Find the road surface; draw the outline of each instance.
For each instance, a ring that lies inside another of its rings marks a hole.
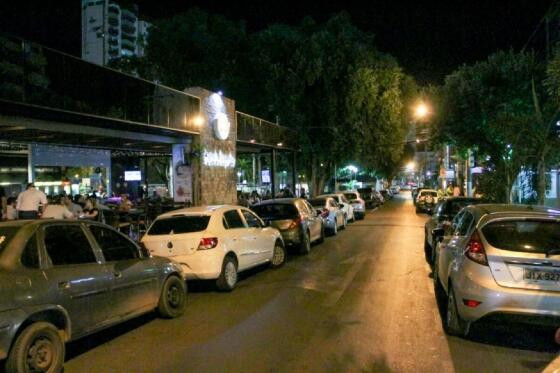
[[[409,193],[404,192],[395,199],[367,215],[365,219],[349,225],[346,230],[313,247],[309,256],[291,255],[285,266],[276,270],[260,268],[245,275],[232,293],[217,293],[211,283],[189,283],[188,308],[183,317],[173,320],[158,319],[155,315],[147,315],[72,343],[68,345],[65,372],[397,372],[534,372],[546,369],[560,349],[552,342],[553,331],[522,327],[475,325],[469,340],[446,336],[442,330],[440,314],[435,301],[430,270],[423,257],[423,227],[426,215],[415,215]]]

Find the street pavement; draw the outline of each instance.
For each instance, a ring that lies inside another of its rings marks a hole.
[[[188,306],[184,316],[173,320],[162,320],[153,314],[147,315],[69,344],[65,372],[410,372],[536,372],[549,369],[559,350],[553,341],[554,331],[514,326],[475,325],[469,340],[446,336],[442,330],[440,314],[434,296],[430,270],[423,257],[423,227],[427,216],[415,214],[409,193],[404,192],[393,200],[367,215],[365,219],[351,224],[337,236],[328,238],[323,244],[314,246],[309,256],[291,255],[285,266],[276,270],[260,268],[244,275],[233,293],[220,293],[208,282],[189,283]]]

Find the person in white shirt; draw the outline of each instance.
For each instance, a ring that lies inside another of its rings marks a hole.
[[[80,205],[73,203],[72,199],[68,196],[63,197],[63,202],[69,211],[73,213],[75,217],[79,217],[82,212],[82,208]]]
[[[10,197],[7,199],[7,203],[6,210],[3,216],[3,220],[16,220],[17,218],[16,199],[15,197]]]
[[[56,203],[58,204],[48,204],[47,208],[44,211],[41,217],[43,219],[72,219],[76,217],[74,215],[65,205]]]
[[[46,196],[42,191],[36,189],[33,183],[28,183],[26,191],[20,193],[17,199],[17,203],[16,207],[18,211],[18,219],[37,219],[40,205],[42,205],[44,212],[48,204]]]

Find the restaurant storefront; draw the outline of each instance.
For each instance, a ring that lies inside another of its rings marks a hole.
[[[261,187],[269,184],[270,193],[294,185],[294,170],[277,166],[294,157],[296,136],[288,129],[236,111],[234,100],[201,88],[189,88],[183,92],[94,64],[36,44],[16,39],[2,38],[0,45],[0,63],[12,66],[12,74],[0,83],[0,184],[9,195],[17,195],[30,180],[48,194],[93,194],[110,196],[125,193],[136,199],[152,196],[171,199],[182,204],[237,203],[239,161],[247,154],[258,155],[258,183]]]

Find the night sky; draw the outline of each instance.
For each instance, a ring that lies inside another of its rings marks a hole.
[[[154,19],[169,17],[195,6],[212,13],[219,13],[235,20],[246,20],[247,30],[256,31],[276,22],[296,24],[305,16],[311,16],[319,21],[324,21],[334,13],[346,10],[359,28],[374,34],[377,48],[396,57],[404,68],[422,83],[440,83],[444,76],[463,63],[470,63],[484,58],[497,49],[522,48],[527,42],[546,12],[553,0],[528,0],[414,1],[378,1],[366,0],[361,3],[348,1],[245,1],[192,0],[188,1],[137,0],[141,15]],[[80,55],[80,0],[51,0],[35,1],[21,0],[17,1],[1,1],[0,12],[3,19],[0,23],[0,29],[75,55]],[[542,48],[544,41],[542,27],[529,44],[529,47]]]

